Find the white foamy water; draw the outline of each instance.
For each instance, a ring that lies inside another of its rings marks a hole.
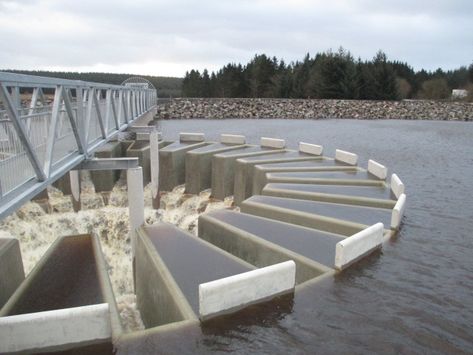
[[[28,202],[14,214],[0,221],[0,237],[11,237],[19,239],[25,272],[29,273],[52,243],[60,236],[83,234],[93,234],[99,237],[104,255],[108,266],[108,271],[125,331],[144,329],[139,312],[136,307],[136,299],[133,293],[133,284],[131,260],[131,247],[129,233],[126,182],[122,176],[111,193],[104,194],[96,193],[88,172],[83,172],[81,182],[81,194],[82,210],[77,213],[73,212],[71,197],[63,195],[61,191],[53,187],[48,188],[49,202],[40,203]],[[145,189],[145,220],[148,225],[162,221],[171,223],[196,235],[198,216],[206,211],[231,207],[233,199],[229,197],[224,201],[210,199],[210,191],[205,191],[197,195],[184,194],[184,186],[179,186],[172,191],[161,195],[161,209],[155,210],[151,208],[151,189],[149,184]],[[103,202],[108,200],[108,206]]]

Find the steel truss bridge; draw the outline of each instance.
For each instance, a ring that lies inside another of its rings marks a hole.
[[[0,77],[0,219],[11,213],[25,202],[29,200],[67,172],[91,158],[95,149],[116,137],[118,133],[127,129],[130,124],[155,108],[157,100],[157,92],[151,84],[147,85],[145,80],[130,80],[121,85],[113,85],[98,83],[50,78],[1,72]]]

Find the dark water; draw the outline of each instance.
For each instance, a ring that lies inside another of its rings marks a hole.
[[[153,244],[175,280],[186,297],[194,311],[197,315],[199,311],[199,299],[198,290],[200,284],[252,270],[253,269],[225,255],[218,253],[212,248],[209,247],[198,239],[183,233],[175,233],[175,227],[164,225],[147,228],[147,232]]]
[[[8,311],[7,315],[15,315],[90,305],[104,302],[100,286],[91,238],[87,235],[68,237],[61,240],[33,280],[30,281],[26,289]]]
[[[297,293],[293,299],[256,306],[225,319],[220,319],[199,328],[190,328],[178,333],[170,333],[124,347],[123,351],[141,352],[145,351],[190,353],[223,352],[252,353],[332,353],[336,354],[395,353],[473,353],[473,124],[466,122],[324,120],[320,121],[298,120],[184,120],[161,122],[160,127],[166,139],[177,139],[179,131],[206,133],[208,139],[217,139],[219,133],[245,134],[250,142],[257,143],[260,136],[285,138],[290,146],[296,148],[298,140],[324,145],[326,155],[334,156],[335,147],[357,153],[360,158],[360,165],[366,167],[367,159],[372,158],[388,166],[390,172],[396,172],[406,185],[407,207],[402,228],[398,236],[385,245],[382,251],[360,262],[336,278]]]

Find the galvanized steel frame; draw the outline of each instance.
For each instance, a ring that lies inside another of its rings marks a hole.
[[[23,203],[45,188],[72,168],[92,156],[94,150],[111,139],[119,132],[127,129],[128,125],[155,107],[157,99],[156,90],[136,87],[79,81],[0,72],[0,102],[3,106],[0,110],[0,120],[8,137],[7,147],[19,147],[21,151],[2,152],[3,147],[0,147],[0,153],[10,154],[12,158],[0,159],[0,169],[14,168],[16,163],[10,159],[26,156],[31,169],[31,177],[27,181],[9,182],[9,189],[1,191],[4,184],[0,170],[0,218],[7,216]],[[32,123],[33,119],[42,120],[38,123],[47,135],[44,142],[38,143],[33,137],[36,128]],[[32,93],[29,104],[22,107],[20,92],[25,89]],[[62,138],[69,144],[75,143],[75,148],[70,148],[61,155],[61,148],[55,149]],[[45,97],[45,90],[54,91],[54,98],[50,106]],[[67,135],[59,136],[67,124]],[[10,160],[10,164],[5,163]]]

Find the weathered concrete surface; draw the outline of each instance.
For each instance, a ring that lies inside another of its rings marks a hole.
[[[317,155],[322,155],[323,151],[323,147],[321,145],[311,144],[312,143],[299,142],[299,151],[305,153]]]
[[[377,223],[337,243],[336,247],[335,262],[335,267],[339,270],[344,269],[353,263],[359,260],[376,249],[381,247],[383,240],[384,227],[382,223]]]
[[[63,309],[24,314],[4,317],[0,317],[0,352],[12,352],[51,349],[58,347],[70,346],[74,344],[90,344],[95,342],[99,343],[109,341],[112,335],[112,331],[110,317],[109,304],[103,302],[102,304],[92,305]]]
[[[371,225],[380,222],[390,226],[391,218],[391,210],[366,207],[319,202],[266,196],[253,196],[241,203],[241,211],[245,213],[250,213],[259,216],[278,220],[320,230],[343,235],[350,236]]]
[[[310,161],[308,160],[319,160],[320,158],[311,154],[302,153],[297,151],[290,150],[286,150],[283,152],[265,157],[266,156],[249,157],[237,159],[235,166],[234,191],[234,203],[238,206],[243,200],[252,195],[253,189],[254,167],[256,165],[266,164],[281,162]]]
[[[358,155],[353,153],[338,149],[336,149],[335,160],[337,160],[346,163],[350,165],[357,165],[358,159]]]
[[[227,313],[264,300],[268,300],[277,296],[294,291],[295,284],[296,264],[292,261],[288,261],[278,264],[212,281],[205,283],[199,285],[199,317],[202,319],[207,319],[218,314]]]
[[[393,209],[392,213],[391,224],[391,228],[396,230],[399,229],[404,213],[406,201],[406,196],[404,193],[400,195],[398,200],[396,204]]]
[[[150,145],[149,141],[136,141],[128,147],[126,154],[127,157],[137,157],[139,161],[139,165],[142,167],[143,173],[143,184],[146,186],[151,180],[150,156]]]
[[[268,183],[267,178],[267,173],[284,172],[307,172],[330,171],[357,171],[357,168],[337,161],[336,160],[324,157],[313,158],[315,159],[304,161],[300,161],[280,163],[257,165],[254,166],[253,171],[253,188],[252,195],[257,195],[262,193],[262,188]]]
[[[48,342],[52,335],[44,334],[41,351],[54,351],[58,346],[63,349],[87,345],[91,342],[110,342],[113,331],[118,336],[121,328],[111,286],[97,236],[81,235],[60,238],[52,245],[27,277],[0,311],[0,317],[23,315],[27,317],[33,313],[32,319],[39,319],[33,315],[38,312],[61,311],[53,314],[52,320],[55,314],[71,315],[71,308],[107,303],[109,309],[103,322],[110,324],[111,333],[105,338],[97,339],[95,335],[91,338],[85,339],[78,342],[72,337],[64,337],[58,340],[62,343],[53,344]],[[15,343],[15,347],[28,350],[30,339],[25,339],[25,343]],[[45,321],[51,318],[46,316]]]
[[[58,189],[65,195],[71,195],[71,189],[69,173],[65,173],[62,177],[55,181],[52,185]]]
[[[226,152],[214,155],[212,159],[212,174],[211,181],[212,197],[222,200],[226,197],[233,195],[234,181],[234,170],[236,159],[252,156],[268,155],[280,153],[282,151],[278,149],[261,148],[260,146],[248,145],[243,148],[234,151]]]
[[[187,300],[173,278],[171,274],[150,240],[147,232],[143,228],[138,231],[136,242],[135,257],[135,286],[137,301],[137,305],[144,323],[147,328],[151,328],[165,324],[187,320],[197,319]]]
[[[244,135],[225,134],[221,134],[220,137],[220,141],[221,143],[230,144],[236,144],[241,145],[246,143],[246,139]]]
[[[396,175],[398,174],[392,174],[391,181],[391,188],[396,198],[399,198],[405,191],[405,186],[398,176]]]
[[[24,279],[25,277],[21,254],[18,240],[11,238],[0,238],[0,309],[4,305]]]
[[[284,139],[280,139],[267,137],[261,137],[260,141],[260,145],[263,147],[270,148],[282,149],[285,148],[286,144],[285,140]]]
[[[386,179],[387,175],[387,168],[383,165],[375,161],[370,159],[368,162],[368,172],[374,175],[378,178],[384,180]]]
[[[190,143],[175,142],[160,149],[159,156],[160,167],[159,170],[160,191],[170,191],[177,186],[185,183],[185,156],[187,152],[204,146],[210,144],[206,142]]]
[[[215,143],[187,152],[185,159],[185,177],[186,193],[197,194],[203,190],[211,187],[212,163],[213,155],[227,151],[236,150],[245,147],[245,145],[226,144],[220,143]]]
[[[473,103],[420,100],[386,101],[352,100],[291,99],[251,98],[207,98],[191,99],[183,98],[173,100],[165,105],[159,106],[156,118],[206,118],[210,119],[233,118],[263,118],[316,119],[334,118],[347,119],[397,119],[454,120],[473,120]]]
[[[321,171],[314,171],[306,172],[308,171],[296,172],[273,172],[265,174],[267,183],[287,183],[310,184],[337,185],[368,186],[383,186],[385,182],[361,169],[353,170],[333,171],[329,170]]]
[[[143,179],[142,175],[143,171],[141,167],[130,169],[127,170],[127,189],[128,205],[129,217],[130,237],[132,249],[132,256],[134,259],[136,238],[136,230],[144,224],[144,190],[142,181]]]
[[[382,186],[354,186],[332,185],[302,184],[278,183],[269,183],[262,190],[262,195],[316,201],[365,206],[372,207],[392,209],[396,202],[395,198],[388,187]]]
[[[184,296],[185,296],[193,311],[198,315],[199,309],[199,299],[198,294],[199,284],[204,283],[255,269],[255,267],[214,246],[187,233],[170,224],[160,223],[145,228],[150,241],[154,246],[160,257]]]
[[[49,199],[49,197],[47,189],[44,189],[34,197],[33,196],[32,201],[36,201],[39,202],[44,201]]]
[[[112,191],[114,186],[116,182],[120,176],[120,171],[116,170],[105,170],[101,171],[91,171],[91,178],[95,188],[95,192],[107,192]],[[123,147],[122,142],[115,141],[117,142],[109,142],[105,144],[95,151],[94,157],[99,158],[113,158],[122,156],[122,151]]]
[[[232,254],[258,267],[264,267],[289,260],[293,260],[296,264],[296,280],[298,284],[313,278],[317,278],[332,269],[300,253],[301,249],[297,249],[296,241],[304,239],[310,243],[308,235],[313,236],[316,232],[286,223],[278,222],[259,217],[222,210],[209,213],[199,216],[199,237]],[[339,239],[334,238],[330,260],[333,261],[335,244]],[[294,245],[290,245],[290,241],[293,236]],[[283,246],[278,243],[284,241]]]
[[[205,137],[204,133],[190,133],[182,132],[179,134],[179,138],[180,142],[192,142],[194,143],[199,142],[203,142],[205,141]]]

